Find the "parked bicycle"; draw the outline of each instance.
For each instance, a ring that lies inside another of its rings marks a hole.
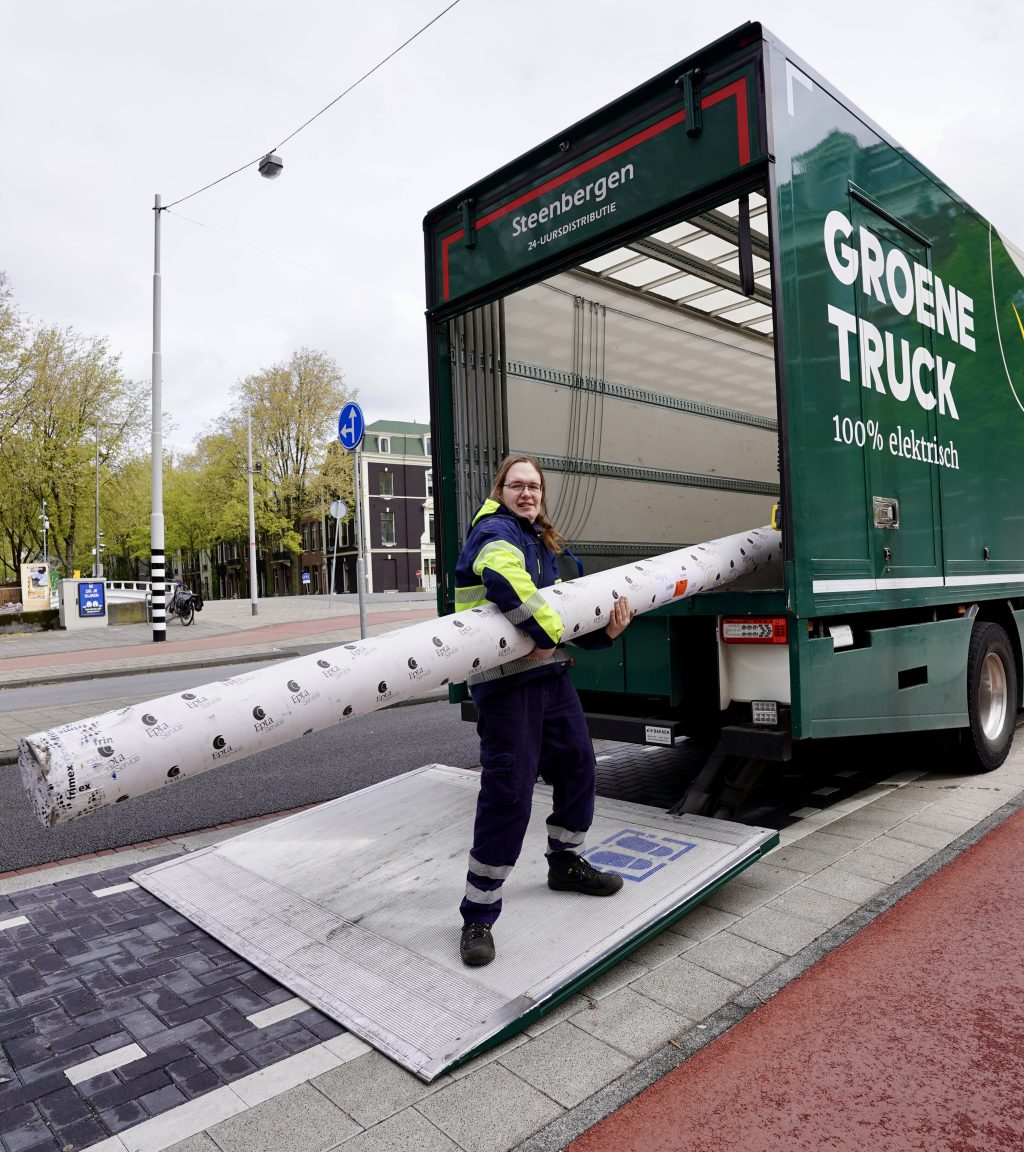
[[[178,583],[167,604],[167,617],[177,616],[181,621],[183,626],[188,626],[193,622],[196,611],[202,611],[203,603],[201,596],[182,585]]]

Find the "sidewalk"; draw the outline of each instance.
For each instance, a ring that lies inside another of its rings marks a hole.
[[[208,601],[191,626],[183,627],[177,619],[168,622],[166,642],[153,642],[150,624],[111,626],[95,630],[0,633],[0,765],[15,761],[18,742],[23,736],[152,697],[141,678],[138,695],[111,692],[110,697],[80,704],[47,705],[45,685],[66,681],[87,680],[185,668],[196,669],[196,684],[217,679],[215,668],[228,664],[283,659],[298,655],[298,649],[327,648],[360,638],[359,600],[355,595],[274,597],[257,602],[258,616],[253,616],[250,601]],[[436,601],[432,593],[402,594],[370,594],[363,600],[368,634],[376,634],[436,616]],[[39,703],[5,710],[3,689],[39,687]]]

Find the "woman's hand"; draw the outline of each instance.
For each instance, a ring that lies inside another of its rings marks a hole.
[[[636,613],[629,610],[628,597],[622,596],[615,601],[611,610],[609,622],[606,626],[605,631],[608,637],[613,640],[619,636],[627,627]]]

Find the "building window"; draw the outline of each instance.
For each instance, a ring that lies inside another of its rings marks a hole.
[[[392,498],[394,494],[394,474],[387,471],[380,473],[380,481],[379,494],[381,497]]]
[[[396,545],[395,528],[395,516],[393,512],[385,512],[380,515],[381,538],[382,546],[388,547]]]
[[[378,449],[380,453],[390,453],[390,441],[389,437],[383,436],[378,437]]]
[[[426,481],[426,494],[428,497],[432,496],[433,488],[433,477],[432,470],[428,470],[425,475]]]
[[[427,526],[428,532],[428,540],[431,544],[435,542],[434,516],[433,513],[428,513],[428,522]]]
[[[429,435],[424,437],[424,451],[426,456],[429,457],[431,456],[431,438]]]

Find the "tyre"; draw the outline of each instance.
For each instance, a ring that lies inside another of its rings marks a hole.
[[[1017,670],[1013,649],[1004,629],[996,623],[982,622],[975,625],[970,640],[967,667],[968,711],[970,726],[964,733],[963,749],[967,766],[982,771],[990,771],[1000,766],[1009,752],[1015,730],[1018,694]]]
[[[195,612],[194,607],[191,601],[181,607],[179,613],[183,626],[189,626],[193,621]]]

